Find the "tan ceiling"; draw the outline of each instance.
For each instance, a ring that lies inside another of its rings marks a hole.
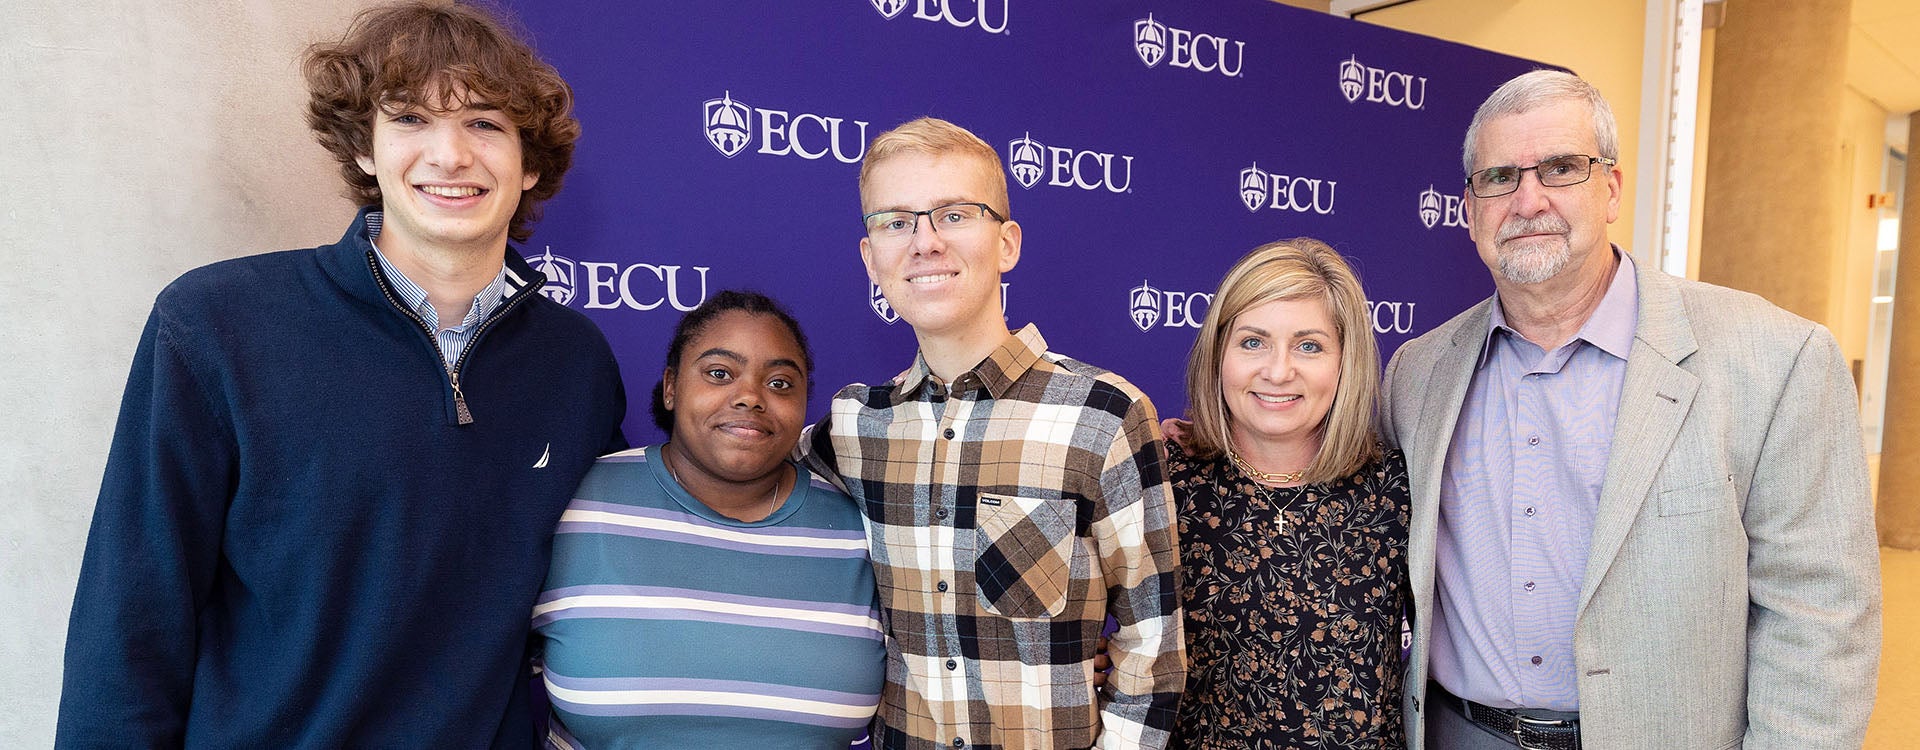
[[[1853,0],[1848,52],[1847,77],[1849,85],[1891,113],[1898,114],[1920,110],[1920,0]],[[1737,6],[1729,12],[1739,12]]]

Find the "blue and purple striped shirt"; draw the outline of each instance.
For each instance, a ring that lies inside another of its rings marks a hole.
[[[1432,627],[1431,675],[1453,694],[1485,705],[1571,711],[1579,710],[1573,642],[1575,616],[1636,322],[1637,300],[1633,261],[1616,248],[1619,266],[1601,303],[1573,339],[1548,352],[1507,326],[1499,301],[1494,302],[1490,327],[1453,435],[1441,487],[1436,559],[1437,604]]]
[[[843,749],[863,736],[880,700],[885,655],[884,638],[862,516],[850,498],[798,467],[797,487],[770,517],[750,524],[722,516],[687,494],[656,461],[658,446],[603,456],[589,473],[556,528],[549,576],[533,612],[533,630],[542,647],[543,678],[553,711],[546,747],[778,747]]]

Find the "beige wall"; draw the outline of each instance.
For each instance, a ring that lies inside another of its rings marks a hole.
[[[1608,99],[1619,127],[1620,166],[1627,171],[1619,220],[1610,227],[1609,236],[1616,243],[1631,250],[1636,176],[1631,170],[1637,162],[1644,27],[1645,0],[1588,0],[1574,4],[1561,0],[1422,0],[1362,14],[1357,20],[1426,35],[1570,68],[1597,87]],[[1565,35],[1547,34],[1545,30],[1566,28],[1573,23],[1582,31],[1570,43]]]
[[[1832,200],[1844,206],[1834,246],[1840,248],[1833,259],[1831,292],[1827,324],[1839,341],[1844,357],[1850,362],[1866,358],[1870,309],[1880,210],[1867,208],[1867,196],[1880,191],[1886,152],[1887,112],[1851,87],[1844,92],[1840,134],[1841,184],[1833,187]]]
[[[120,395],[149,305],[159,289],[183,270],[223,258],[332,241],[351,218],[351,205],[339,196],[339,179],[301,123],[303,94],[294,61],[298,51],[318,34],[341,31],[357,0],[154,3],[141,0],[0,3],[0,132],[8,134],[0,159],[9,178],[0,182],[5,232],[0,234],[0,255],[14,276],[0,291],[7,322],[0,330],[0,494],[0,666],[0,748],[40,748],[52,745],[67,614]]]

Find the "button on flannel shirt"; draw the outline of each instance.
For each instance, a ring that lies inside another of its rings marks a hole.
[[[830,416],[810,435],[810,462],[841,477],[870,520],[869,541],[889,630],[888,668],[875,745],[886,748],[1160,748],[1166,741],[1184,678],[1184,641],[1176,585],[1178,557],[1156,412],[1144,394],[1116,374],[1049,352],[1037,329],[1029,325],[949,386],[930,373],[923,358],[887,385],[850,385],[835,396]],[[1108,649],[1115,669],[1101,695],[1090,687],[1097,638],[1109,613],[1119,622]]]

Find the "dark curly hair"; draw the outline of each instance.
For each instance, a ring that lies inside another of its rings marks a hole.
[[[437,112],[449,112],[482,101],[501,110],[520,132],[524,171],[540,176],[535,186],[523,194],[509,225],[509,237],[524,242],[531,234],[530,224],[538,218],[540,203],[557,193],[570,166],[581,125],[572,117],[572,89],[501,17],[471,5],[446,1],[419,0],[362,11],[339,41],[316,43],[303,55],[302,68],[310,93],[307,121],[320,143],[337,159],[351,198],[363,205],[377,205],[383,200],[376,178],[362,170],[356,160],[372,154],[372,130],[376,116],[397,107],[421,106]]]
[[[673,334],[665,360],[664,372],[675,372],[682,361],[683,352],[693,337],[698,335],[723,313],[736,310],[775,318],[787,328],[801,352],[802,364],[807,381],[807,391],[811,394],[814,370],[813,354],[798,321],[775,300],[762,293],[752,291],[726,290],[713,296],[682,317]],[[670,437],[673,431],[673,412],[664,405],[664,379],[652,390],[651,415],[655,425]]]

